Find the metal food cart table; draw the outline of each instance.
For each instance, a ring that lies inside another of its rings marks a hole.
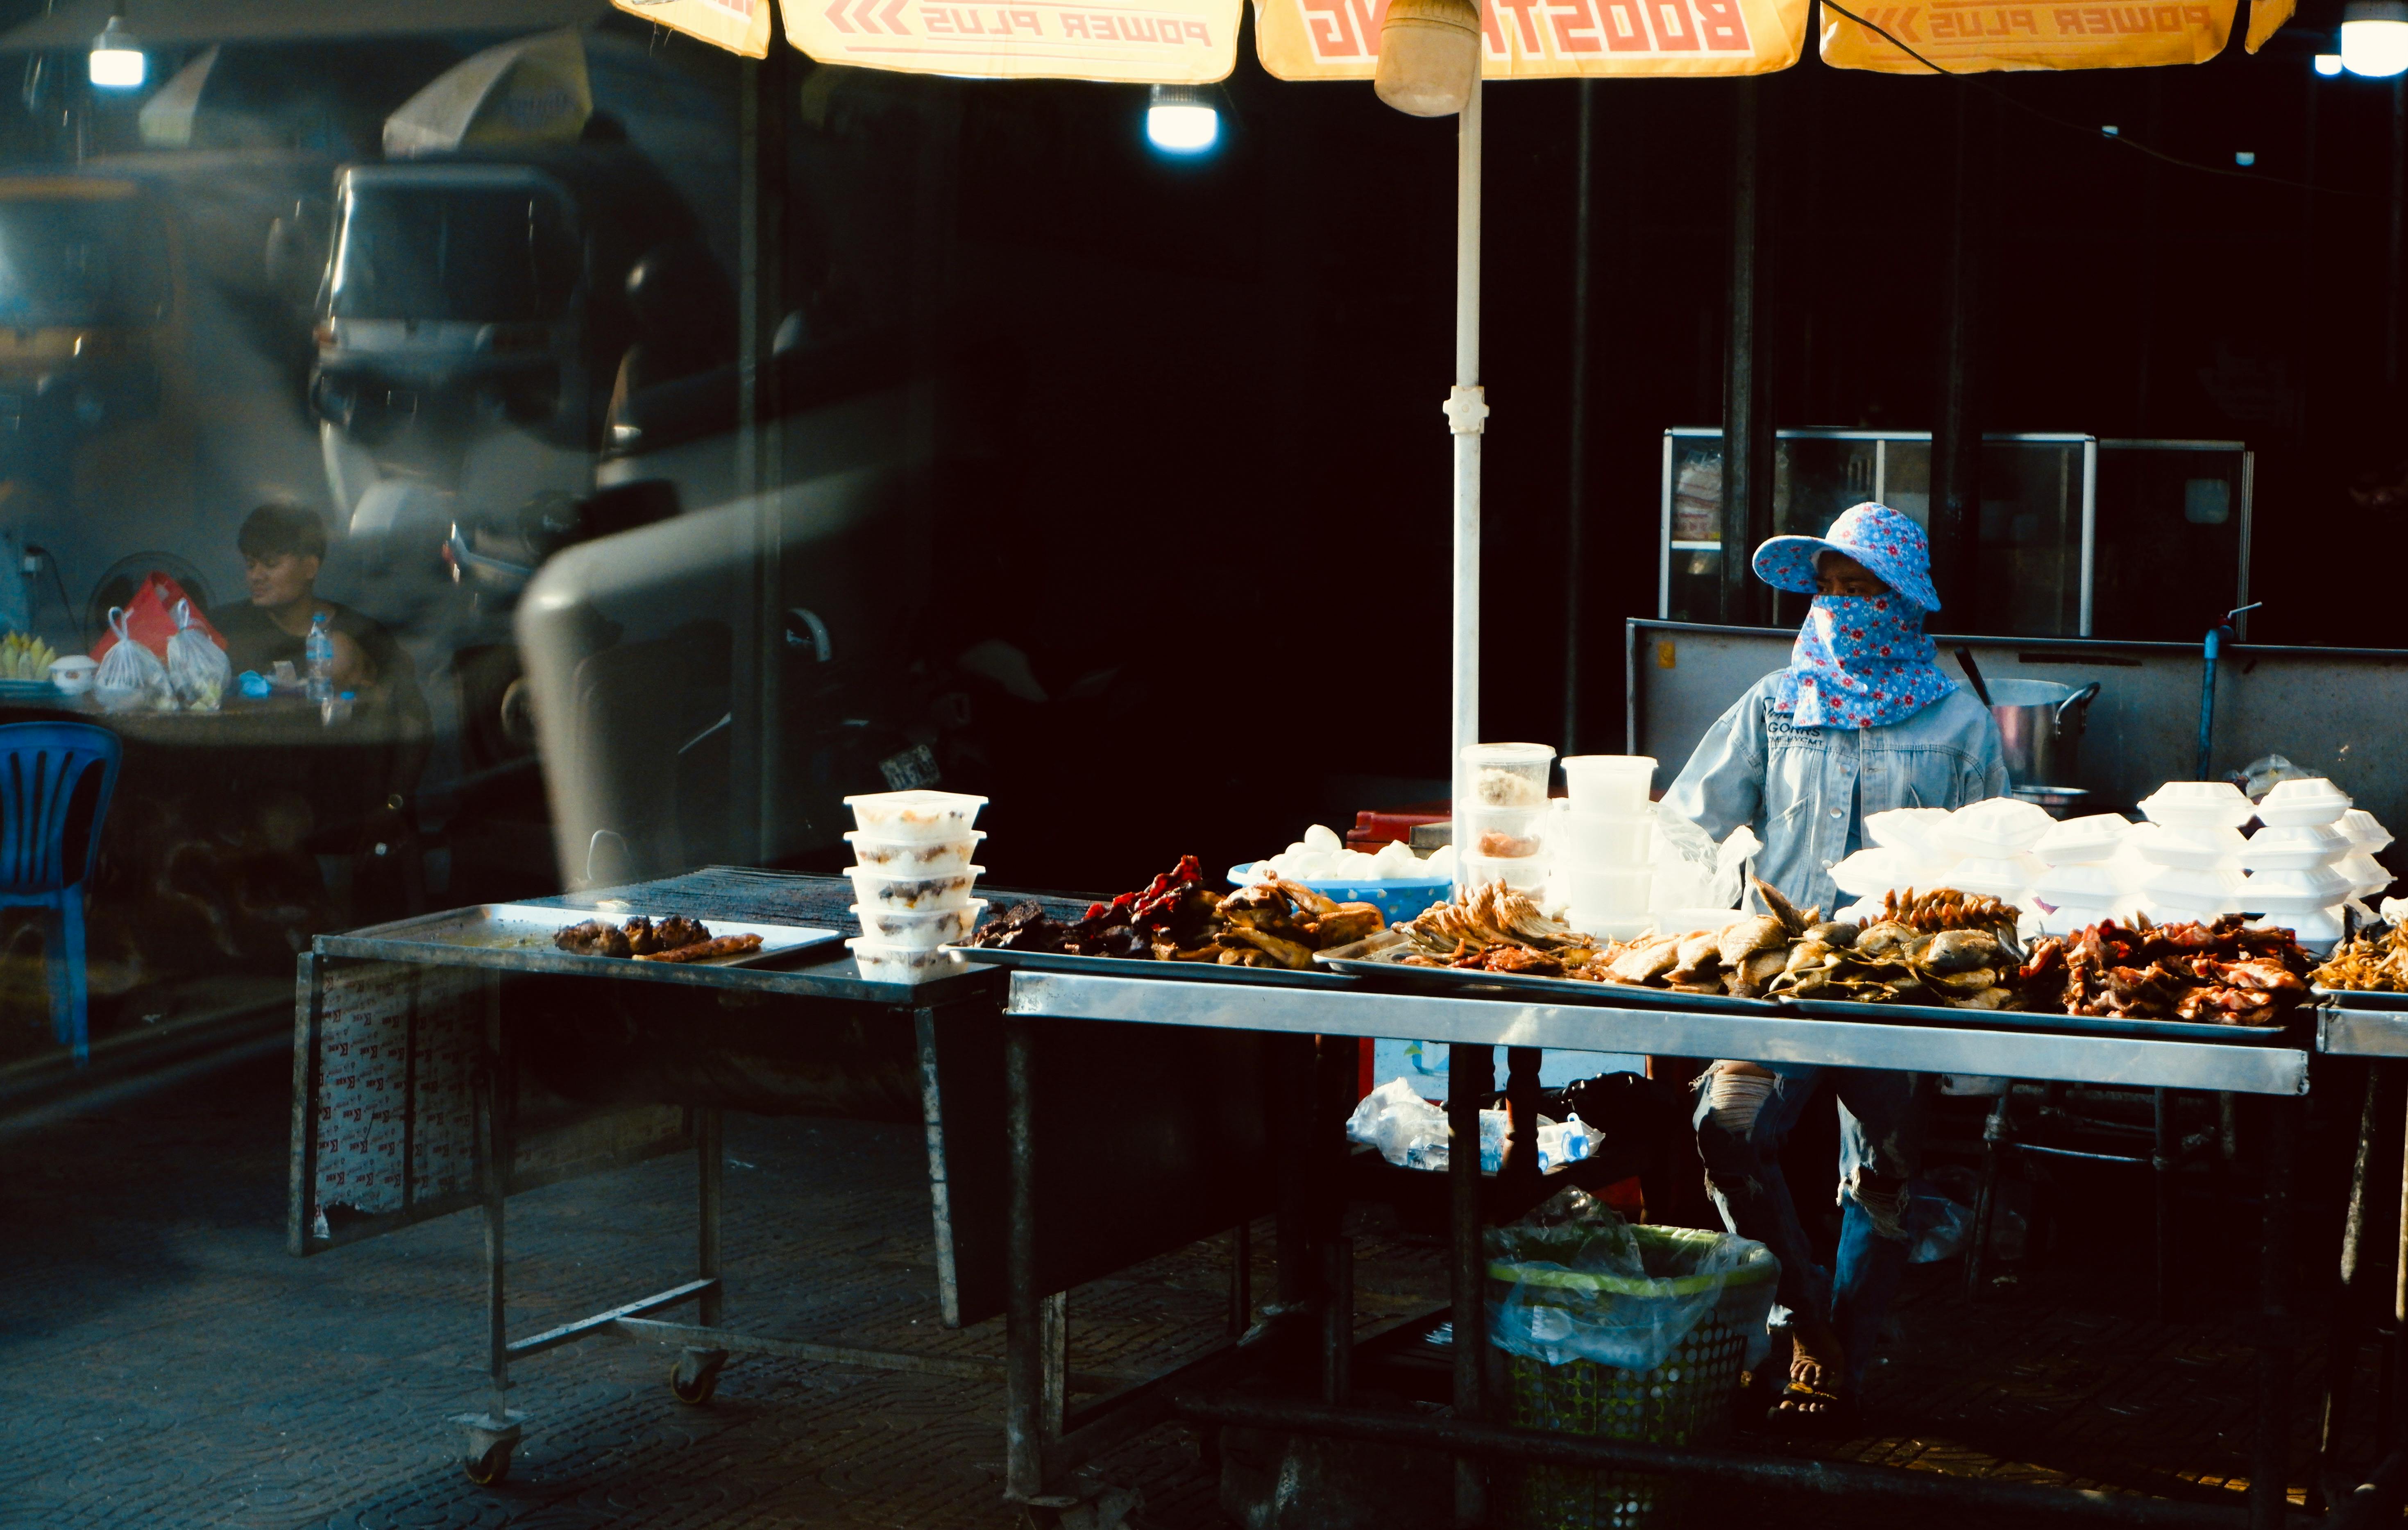
[[[1057,1480],[1058,1394],[1043,1369],[1041,1292],[1031,1279],[1039,1183],[1025,1133],[1028,1061],[1046,1025],[1073,1021],[1361,1037],[1408,1037],[1451,1044],[1449,1116],[1458,1140],[1477,1140],[1477,1112],[1494,1080],[1494,1047],[1508,1048],[1516,1136],[1526,1128],[1541,1047],[2059,1080],[2113,1086],[2223,1091],[2269,1096],[2257,1426],[2246,1522],[2257,1530],[2278,1526],[2287,1508],[2289,1375],[2297,1342],[2289,1308],[2290,1191],[2299,1116],[2308,1086],[2308,1052],[2251,1038],[2224,1043],[1963,1028],[1616,1007],[1608,992],[1594,1005],[1363,990],[1241,987],[1141,977],[1094,976],[1023,970],[1012,974],[1006,1011],[1006,1083],[1012,1095],[1008,1467],[1014,1494],[1035,1497]],[[1667,1474],[1929,1505],[1980,1506],[2132,1524],[2236,1524],[2238,1509],[1719,1451],[1679,1451],[1600,1438],[1529,1433],[1484,1422],[1482,1354],[1485,1348],[1479,1158],[1468,1152],[1452,1155],[1455,1418],[1441,1421],[1348,1408],[1352,1328],[1344,1272],[1324,1281],[1322,1397],[1318,1404],[1182,1393],[1171,1407],[1197,1422],[1418,1445],[1456,1453],[1458,1523],[1479,1523],[1484,1496],[1477,1459],[1507,1457],[1587,1466],[1641,1466]]]

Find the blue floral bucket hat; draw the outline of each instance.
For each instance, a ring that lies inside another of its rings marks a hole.
[[[1816,555],[1828,551],[1845,554],[1877,576],[1892,590],[1928,613],[1942,608],[1930,579],[1928,543],[1923,529],[1908,517],[1883,505],[1865,501],[1840,514],[1822,537],[1789,536],[1770,538],[1756,551],[1751,565],[1757,577],[1777,589],[1811,595],[1817,593]]]

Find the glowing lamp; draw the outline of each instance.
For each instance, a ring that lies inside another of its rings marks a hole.
[[[121,18],[112,14],[102,32],[94,37],[89,56],[89,79],[93,86],[106,89],[131,89],[142,86],[147,75],[147,59],[136,38],[124,26]]]
[[[1433,117],[1458,114],[1469,103],[1481,66],[1481,11],[1472,0],[1390,0],[1383,23],[1374,80],[1376,94],[1389,106],[1411,115]]]
[[[2349,0],[2344,7],[2341,30],[2341,59],[2344,67],[2352,74],[2369,78],[2390,78],[2408,71],[2408,0]]]
[[[1219,114],[1207,91],[1197,87],[1159,85],[1152,87],[1147,116],[1147,138],[1154,148],[1165,153],[1185,155],[1203,153],[1216,145],[1219,130]]]

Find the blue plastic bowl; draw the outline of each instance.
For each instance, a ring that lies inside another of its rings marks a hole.
[[[1311,880],[1298,883],[1339,902],[1368,902],[1377,907],[1390,925],[1408,922],[1436,904],[1447,902],[1452,893],[1452,883],[1445,879],[1391,880],[1359,883]],[[1228,879],[1233,887],[1241,887],[1249,883],[1255,863],[1248,863],[1231,868]]]

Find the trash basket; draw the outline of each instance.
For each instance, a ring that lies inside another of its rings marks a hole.
[[[1718,1444],[1728,1435],[1733,1394],[1753,1347],[1760,1346],[1780,1265],[1761,1247],[1735,1267],[1718,1273],[1636,1279],[1495,1260],[1489,1266],[1493,1311],[1509,1291],[1519,1291],[1525,1303],[1559,1292],[1566,1305],[1598,1312],[1634,1303],[1683,1307],[1720,1286],[1719,1294],[1653,1368],[1628,1369],[1572,1357],[1556,1364],[1509,1350],[1503,1357],[1508,1421],[1516,1427],[1690,1448]],[[1656,1530],[1676,1523],[1687,1500],[1686,1483],[1656,1473],[1506,1462],[1491,1476],[1501,1523],[1521,1530]],[[1631,1227],[1650,1265],[1727,1241],[1724,1236],[1684,1228]]]

